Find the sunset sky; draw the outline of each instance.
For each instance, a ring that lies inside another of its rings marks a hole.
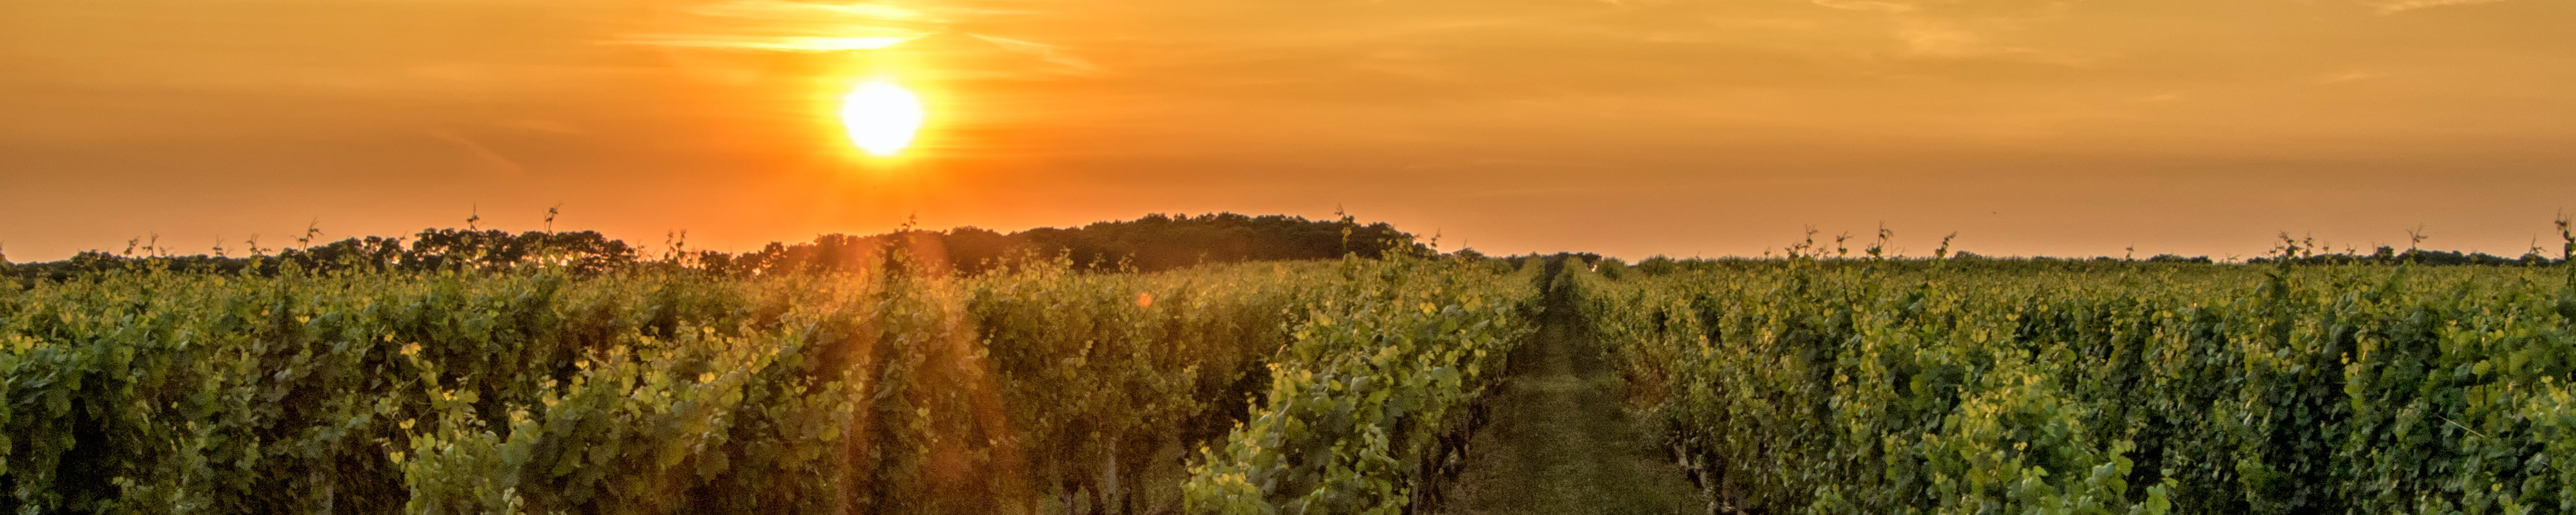
[[[2576,210],[2576,0],[1095,0],[830,1],[392,0],[10,0],[0,3],[0,247],[11,261],[50,260],[147,236],[189,253],[258,236],[263,246],[289,245],[311,223],[332,238],[455,226],[478,212],[487,228],[536,229],[546,208],[561,205],[558,229],[593,229],[649,247],[684,228],[693,247],[735,251],[827,233],[884,233],[914,214],[922,226],[1011,230],[1132,218],[1147,212],[1354,215],[1494,254],[1585,250],[1626,257],[1756,255],[1799,239],[1806,227],[1866,236],[1883,224],[1918,256],[1955,231],[1960,249],[2003,255],[2260,255],[2283,230],[2341,246],[2406,245],[2408,229],[2423,228],[2429,247],[2519,255],[2535,241],[2554,250],[2553,215]],[[894,157],[868,157],[844,133],[841,99],[868,79],[899,85],[925,103],[920,133]]]

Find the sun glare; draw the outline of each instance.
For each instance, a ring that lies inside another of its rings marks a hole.
[[[873,79],[861,83],[843,98],[842,121],[853,144],[873,156],[891,156],[909,146],[924,119],[924,111],[920,98],[907,89],[882,79]]]

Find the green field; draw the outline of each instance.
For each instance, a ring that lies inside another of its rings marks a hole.
[[[2576,370],[2576,296],[2567,267],[2429,267],[2406,265],[2216,265],[2119,262],[1795,260],[1685,263],[1652,272],[1618,268],[1573,276],[1586,320],[1607,342],[1633,396],[1663,426],[1723,501],[1784,513],[2568,513],[2576,504],[2576,408],[2569,384]]]
[[[610,267],[538,258],[504,267],[309,267],[293,262],[182,271],[154,258],[0,282],[0,506],[13,513],[1301,513],[2576,513],[2576,289],[2563,262],[2438,267],[2404,260],[2276,260],[2261,264],[2038,260],[1829,258],[1624,262],[1576,255],[1494,258],[1389,251],[1377,258],[1203,264],[1150,273],[1078,266],[1068,259],[1012,259],[967,273],[896,251],[825,269],[725,270],[683,260]]]

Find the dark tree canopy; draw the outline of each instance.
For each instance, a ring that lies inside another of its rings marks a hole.
[[[889,250],[908,256],[936,259],[951,269],[966,273],[980,272],[1013,255],[1068,259],[1077,269],[1160,271],[1206,263],[1337,258],[1349,254],[1375,259],[1394,252],[1428,255],[1432,251],[1409,235],[1383,222],[1363,224],[1348,220],[1320,221],[1285,215],[1250,216],[1231,213],[1195,215],[1150,214],[1132,221],[1100,222],[1076,228],[1042,228],[1008,234],[969,226],[943,231],[907,231],[871,236],[823,235],[811,243],[789,244],[773,243],[761,250],[737,255],[705,254],[707,268],[747,273],[823,270],[854,266],[872,259],[890,259]]]
[[[91,250],[61,261],[12,265],[0,260],[0,277],[59,280],[87,273],[138,268],[207,273],[275,273],[286,268],[314,271],[352,270],[375,271],[501,270],[527,266],[557,266],[585,274],[637,266],[682,266],[716,272],[747,275],[856,269],[900,259],[963,273],[978,273],[1013,257],[1067,260],[1080,270],[1166,270],[1206,263],[1339,258],[1347,254],[1374,259],[1391,253],[1432,254],[1415,237],[1383,222],[1362,224],[1350,219],[1320,221],[1285,215],[1250,216],[1231,213],[1192,215],[1150,214],[1132,221],[1100,222],[1074,228],[1042,228],[1008,234],[969,226],[943,231],[907,230],[870,236],[822,235],[807,243],[772,243],[756,251],[736,254],[685,250],[675,241],[660,260],[649,260],[639,248],[592,231],[511,233],[497,230],[426,229],[408,237],[362,237],[273,252],[253,248],[251,257],[168,255],[147,245],[120,253]]]

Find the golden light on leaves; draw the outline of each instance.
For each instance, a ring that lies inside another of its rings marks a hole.
[[[891,156],[909,146],[924,120],[925,111],[919,97],[907,89],[882,79],[871,79],[860,84],[843,97],[841,119],[853,144],[869,154],[876,156]]]

